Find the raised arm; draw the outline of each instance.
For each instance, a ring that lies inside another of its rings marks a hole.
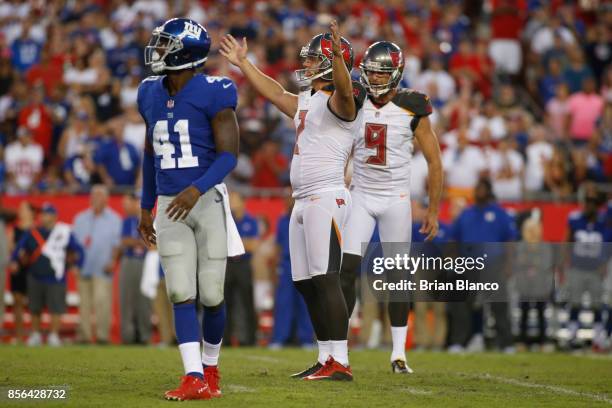
[[[239,68],[256,90],[289,117],[293,118],[296,113],[298,105],[298,96],[287,91],[276,81],[261,71],[247,59],[247,51],[248,51],[246,38],[243,38],[241,45],[233,36],[227,34],[221,41],[220,53],[231,63]]]
[[[431,123],[428,117],[421,117],[414,133],[426,159],[428,166],[428,190],[429,204],[427,214],[425,218],[420,232],[428,235],[426,239],[431,240],[437,235],[438,229],[438,216],[443,184],[443,173],[441,161],[441,155],[437,137],[431,126]]]
[[[350,73],[345,63],[342,50],[341,37],[339,33],[337,21],[333,20],[330,26],[332,37],[332,51],[333,53],[332,68],[334,87],[334,91],[330,99],[330,109],[339,117],[347,121],[352,121],[356,118],[357,109],[353,94],[353,88]]]

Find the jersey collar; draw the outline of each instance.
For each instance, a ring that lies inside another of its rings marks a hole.
[[[160,80],[159,83],[164,96],[169,100],[178,100],[181,95],[185,93],[191,83],[195,81],[196,79],[200,74],[196,73],[192,77],[174,96],[170,96],[169,92],[165,85],[165,81],[167,77],[167,75],[163,75]]]

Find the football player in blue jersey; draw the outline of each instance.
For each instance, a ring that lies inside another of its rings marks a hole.
[[[568,221],[568,242],[572,243],[566,275],[570,307],[570,320],[569,325],[571,346],[578,346],[577,339],[577,333],[580,327],[579,314],[582,304],[582,298],[585,292],[589,293],[594,316],[593,323],[593,347],[596,351],[605,348],[606,336],[602,320],[604,279],[608,257],[603,244],[606,237],[606,222],[604,214],[599,213],[598,209],[602,202],[594,185],[586,184],[583,208],[570,213]]]
[[[205,63],[211,44],[210,37],[203,26],[190,19],[175,18],[154,29],[149,45],[145,48],[145,62],[158,76],[147,77],[138,88],[138,108],[146,124],[147,132],[143,164],[143,185],[139,231],[148,244],[157,244],[163,267],[166,273],[167,292],[174,309],[175,329],[185,373],[178,388],[164,393],[168,400],[206,399],[221,395],[217,365],[225,321],[224,296],[223,292],[226,261],[228,253],[224,188],[216,187],[235,166],[239,140],[239,131],[235,113],[237,94],[235,84],[227,78],[208,76],[195,71]],[[201,333],[196,311],[196,297],[204,305],[203,330],[203,350],[200,349]],[[154,227],[152,211],[157,201],[157,208]]]

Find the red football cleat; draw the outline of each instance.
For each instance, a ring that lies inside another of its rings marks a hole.
[[[212,397],[221,397],[222,393],[219,385],[220,379],[220,375],[217,366],[209,366],[204,369],[204,375],[206,382],[207,380],[209,392]]]
[[[350,366],[346,367],[336,361],[330,356],[327,360],[323,367],[316,372],[304,378],[304,380],[311,381],[322,380],[345,381],[352,381],[353,379],[352,372]]]
[[[167,400],[179,401],[190,400],[210,399],[211,397],[207,383],[203,380],[193,376],[188,376],[186,375],[181,378],[181,385],[176,389],[167,391],[164,395]]]

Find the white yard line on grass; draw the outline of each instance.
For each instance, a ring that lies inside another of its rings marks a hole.
[[[256,389],[249,387],[241,385],[235,384],[228,384],[224,386],[224,389],[231,392],[240,393],[252,393],[256,391]]]
[[[277,358],[264,356],[251,355],[249,356],[244,357],[249,360],[256,361],[272,363],[279,363],[285,361]]]
[[[593,360],[612,360],[612,355],[596,354],[581,354],[577,355],[572,355],[575,357],[592,359]]]
[[[471,375],[472,378],[491,380],[507,384],[530,388],[541,389],[556,393],[587,398],[612,405],[612,400],[604,395],[586,392],[577,391],[559,386],[523,381],[511,378],[503,377],[487,374],[481,375]]]
[[[428,390],[412,387],[402,387],[401,386],[400,391],[407,392],[414,395],[431,395],[434,393],[433,392]]]

